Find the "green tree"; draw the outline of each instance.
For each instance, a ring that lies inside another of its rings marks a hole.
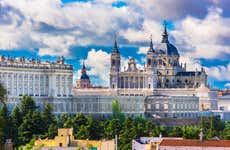
[[[229,140],[230,140],[230,122],[227,122],[224,130],[224,136],[223,134],[224,138],[224,139]]]
[[[122,108],[121,110],[120,104],[118,100],[113,100],[112,103],[112,112],[113,118],[118,119],[122,121],[124,121],[125,117],[123,113],[122,112]]]
[[[122,128],[122,124],[121,124],[119,119],[113,119],[109,121],[108,121],[107,125],[105,127],[105,133],[108,139],[111,139],[115,137],[115,135],[118,135],[118,137]]]
[[[178,126],[173,126],[169,134],[170,137],[182,137],[183,136],[183,132],[182,127]]]
[[[98,140],[102,137],[103,137],[102,135],[104,132],[104,127],[100,125],[104,125],[100,123],[102,121],[93,118],[91,114],[87,117],[87,123],[86,125],[89,130],[88,133],[89,131],[89,139],[93,139]]]
[[[62,113],[59,123],[59,127],[62,128],[64,127],[64,125],[67,121],[69,117],[67,113]]]
[[[57,137],[58,131],[57,133],[58,129],[58,126],[55,124],[50,124],[49,128],[48,129],[47,137],[51,139],[53,139],[56,135]]]
[[[0,102],[3,103],[4,103],[6,96],[5,98],[6,93],[6,89],[4,88],[2,84],[0,84]]]
[[[87,123],[87,118],[81,113],[79,113],[75,115],[73,119],[73,125],[74,131],[76,134],[79,130],[80,126],[88,124]]]
[[[50,125],[55,123],[55,119],[53,114],[52,113],[52,107],[49,103],[45,103],[45,106],[42,112],[42,117],[44,125],[45,130],[46,128],[46,133]]]
[[[89,139],[90,135],[88,126],[81,125],[76,135],[77,138],[80,139]]]
[[[158,126],[156,124],[150,133],[150,135],[154,137],[158,137],[159,135],[166,136],[167,136],[166,128],[163,126]]]
[[[5,132],[4,131],[6,127],[6,124],[4,119],[0,114],[0,148],[2,143],[3,144],[5,141]]]
[[[33,98],[29,96],[23,96],[21,100],[21,110],[23,117],[26,116],[27,113],[31,111],[33,112],[34,111],[38,108],[37,107]]]
[[[27,143],[35,136],[37,136],[45,134],[44,132],[43,121],[40,113],[38,112],[33,112],[31,111],[27,113],[23,120],[23,121],[18,130],[19,139],[22,143],[23,144]]]
[[[19,146],[20,143],[18,139],[18,129],[20,125],[22,122],[22,116],[19,108],[17,107],[19,106],[15,106],[11,114],[12,121],[13,131],[13,140],[14,146],[17,146],[15,147]]]
[[[200,128],[197,126],[184,126],[182,127],[183,133],[182,137],[186,139],[198,139],[199,137],[200,132]]]
[[[3,103],[3,104],[0,111],[0,115],[4,121],[3,121],[5,129],[4,127],[3,135],[4,133],[3,140],[4,140],[8,138],[12,138],[12,131],[13,127],[12,129],[12,124],[8,109],[5,103]]]
[[[119,149],[124,150],[122,149],[128,150],[132,148],[132,139],[136,139],[137,138],[137,134],[135,128],[135,126],[132,119],[133,118],[127,117],[124,122],[123,126],[119,139]]]

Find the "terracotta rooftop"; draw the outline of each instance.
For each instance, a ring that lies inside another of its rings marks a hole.
[[[167,139],[163,139],[161,143],[160,142],[160,146],[186,146],[203,147],[230,147],[230,140],[202,140],[204,141],[198,140],[193,140],[185,139],[179,140]]]

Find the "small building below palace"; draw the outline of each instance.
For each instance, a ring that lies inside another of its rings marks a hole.
[[[158,150],[230,150],[230,140],[199,140],[179,139],[163,139],[159,146]]]
[[[113,140],[98,140],[100,141],[94,140],[80,140],[74,139],[73,132],[73,128],[60,128],[62,129],[58,129],[58,135],[53,139],[39,139],[35,141],[35,147],[38,147],[42,149],[43,150],[55,149],[59,150],[63,149],[68,150],[76,150],[76,148],[91,150],[114,150],[115,148],[115,141]]]
[[[183,138],[169,137],[161,137],[161,135],[158,137],[141,137],[138,139],[132,140],[132,150],[157,150],[158,148],[158,146],[163,139],[181,139]]]

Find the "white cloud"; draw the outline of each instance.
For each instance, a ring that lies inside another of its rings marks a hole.
[[[137,54],[146,54],[149,48],[150,47],[139,47],[138,52],[137,50]]]
[[[176,23],[176,29],[177,30],[173,31],[173,34],[176,38],[176,43],[187,53],[195,58],[204,58],[209,59],[219,57],[224,54],[230,54],[230,42],[226,43],[226,39],[230,38],[230,29],[228,26],[229,22],[230,24],[230,19],[221,17],[222,10],[220,9],[210,9],[208,15],[203,19],[199,19],[192,17],[188,17],[181,21]]]
[[[96,3],[77,3],[79,2],[64,4],[59,0],[54,1],[46,0],[41,1],[39,0],[30,1],[26,0],[10,0],[12,1],[4,0],[0,2],[0,9],[5,11],[1,12],[3,16],[8,18],[2,21],[5,23],[0,23],[0,34],[6,38],[0,38],[0,49],[32,49],[36,48],[40,49],[38,53],[40,55],[69,55],[69,47],[77,45],[88,45],[92,44],[103,45],[110,45],[111,41],[115,33],[122,29],[128,28],[128,26],[136,27],[139,23],[139,14],[135,12],[129,12],[131,11],[128,7],[116,8],[112,7],[111,5],[100,2]],[[18,16],[18,11],[23,17]],[[12,10],[18,10],[16,12]]]
[[[88,75],[93,76],[99,77],[98,78],[100,82],[101,80],[100,84],[108,86],[109,84],[109,80],[110,62],[110,54],[102,50],[98,50],[96,51],[95,49],[91,49],[88,53],[88,55],[85,61],[86,66],[90,68],[87,72],[88,72]],[[93,82],[96,84],[98,84],[98,82],[92,81]]]
[[[230,73],[230,63],[226,66],[215,66],[207,68],[206,69],[207,72],[209,76],[213,77],[214,78],[219,81],[230,81],[230,75],[229,77]]]
[[[224,87],[229,88],[230,88],[230,82],[229,82],[225,84]]]
[[[160,23],[153,20],[148,20],[146,19],[141,26],[141,28],[134,29],[131,25],[131,27],[125,30],[121,30],[120,33],[124,38],[131,42],[145,42],[149,41],[149,38],[152,33],[152,36],[153,42],[159,42],[161,39],[162,29],[162,25]]]
[[[181,64],[182,62],[183,66],[186,62],[186,67],[187,71],[195,71],[197,69],[199,71],[200,71],[202,66],[201,67],[201,62],[198,60],[196,60],[190,56],[186,55],[182,55],[181,57],[180,55],[180,60],[179,60]]]

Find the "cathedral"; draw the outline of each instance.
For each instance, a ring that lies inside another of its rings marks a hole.
[[[115,89],[145,89],[168,88],[197,88],[201,86],[207,86],[207,75],[203,67],[202,67],[200,71],[196,70],[197,71],[186,71],[186,64],[180,64],[179,61],[180,56],[178,51],[176,47],[169,42],[168,35],[166,26],[165,24],[161,43],[154,48],[153,47],[152,37],[151,39],[149,48],[146,54],[146,60],[145,64],[146,64],[143,68],[139,69],[137,68],[135,59],[130,57],[128,64],[128,68],[121,72],[121,58],[119,50],[117,45],[117,41],[115,39],[114,46],[111,56],[110,79],[110,88]]]

